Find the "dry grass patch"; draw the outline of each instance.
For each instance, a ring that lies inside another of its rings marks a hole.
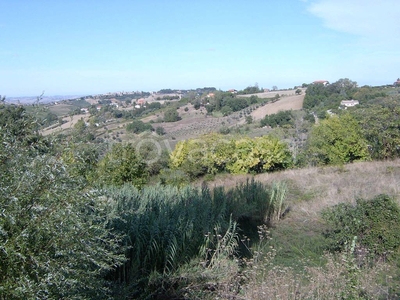
[[[359,269],[354,270],[349,264],[348,258],[344,256],[334,256],[326,253],[325,258],[328,262],[322,267],[306,267],[302,272],[298,272],[289,267],[285,267],[274,265],[273,260],[273,256],[269,256],[263,264],[257,264],[257,268],[252,268],[247,274],[249,282],[244,288],[242,299],[256,300],[273,299],[291,299],[295,300],[306,299],[393,299],[390,290],[394,283],[393,278],[390,276],[393,272],[393,267],[383,262],[371,268]]]
[[[254,120],[259,120],[265,117],[265,115],[268,115],[276,113],[280,111],[291,110],[298,110],[302,109],[305,95],[301,95],[295,95],[284,97],[282,97],[279,101],[272,103],[272,102],[260,107],[252,112],[251,115],[252,116]]]
[[[349,202],[353,203],[357,198],[363,198],[367,199],[379,194],[387,194],[396,198],[400,198],[400,159],[395,160],[354,163],[342,166],[322,167],[314,167],[299,169],[294,169],[277,172],[260,174],[253,177],[258,181],[265,183],[271,183],[275,181],[284,181],[288,183],[289,189],[288,200],[292,207],[293,214],[297,211],[303,211],[309,214],[318,214],[323,208],[344,202]],[[218,176],[209,186],[224,186],[228,188],[235,186],[237,182],[243,182],[252,177],[251,175],[246,175],[236,176],[224,174]]]

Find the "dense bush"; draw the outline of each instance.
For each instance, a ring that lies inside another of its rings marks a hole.
[[[358,161],[364,161],[370,159],[367,142],[362,133],[361,128],[355,119],[351,115],[347,114],[342,116],[332,116],[316,125],[312,129],[307,142],[307,159],[308,163],[317,165],[336,164],[343,164]]]
[[[153,130],[153,126],[152,128],[151,124],[145,123],[139,120],[135,120],[127,125],[126,128],[126,129],[128,132],[132,132],[137,134],[148,130]]]
[[[370,200],[358,199],[355,205],[347,204],[343,203],[326,210],[323,214],[324,219],[329,223],[330,229],[324,234],[330,241],[330,245],[329,249],[333,251],[344,251],[356,236],[358,245],[375,257],[389,256],[399,250],[400,244],[400,207],[393,199],[386,195],[380,195]]]
[[[396,101],[388,101],[379,105],[374,105],[358,108],[351,113],[353,115],[360,125],[363,134],[368,143],[371,157],[375,159],[390,159],[400,157],[400,106],[399,108],[400,98]]]
[[[292,126],[294,125],[294,117],[291,111],[279,111],[279,112],[275,114],[267,115],[261,120],[261,126],[269,126],[274,128],[274,127],[287,125]]]
[[[95,182],[103,186],[106,185],[115,185],[120,186],[126,183],[130,183],[138,187],[142,187],[147,181],[148,173],[146,164],[139,156],[135,148],[132,144],[127,144],[115,143],[110,150],[98,163],[98,164],[95,176]]]
[[[180,120],[181,118],[178,113],[176,109],[172,108],[169,108],[165,111],[164,116],[164,122],[175,122]]]
[[[212,174],[224,171],[234,174],[258,173],[280,169],[284,169],[290,166],[292,162],[292,157],[286,144],[271,136],[265,136],[252,139],[248,137],[236,138],[227,138],[219,134],[206,135],[199,139],[190,139],[185,141],[179,142],[170,156],[170,168],[182,170],[194,178],[207,173]]]

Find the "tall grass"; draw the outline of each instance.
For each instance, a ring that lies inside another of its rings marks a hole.
[[[120,271],[119,280],[129,282],[138,277],[148,276],[154,269],[165,274],[174,271],[178,264],[186,262],[192,257],[197,255],[206,234],[212,230],[214,223],[224,224],[223,216],[217,207],[213,206],[213,201],[210,193],[207,189],[200,190],[188,188],[179,189],[172,187],[163,187],[159,186],[146,188],[140,191],[126,184],[122,189],[113,188],[107,191],[109,197],[115,204],[115,214],[119,216],[112,225],[114,229],[127,234],[126,244],[131,248],[127,254],[129,261]]]
[[[227,196],[229,199],[230,211],[235,219],[239,220],[250,219],[257,224],[270,223],[275,220],[279,220],[287,208],[286,203],[286,195],[287,187],[284,182],[275,182],[270,186],[255,180],[254,178],[245,180],[247,181],[243,183],[239,183],[233,188],[227,191]]]
[[[116,216],[110,225],[115,231],[126,235],[125,244],[128,248],[126,255],[128,260],[126,264],[112,275],[114,279],[126,285],[131,286],[131,293],[135,290],[142,291],[140,295],[143,296],[151,278],[160,277],[161,281],[177,271],[179,267],[189,263],[193,260],[200,260],[202,267],[216,269],[221,262],[238,256],[239,232],[246,234],[243,230],[239,231],[240,223],[243,218],[249,219],[256,224],[262,224],[271,218],[278,218],[283,206],[285,185],[275,185],[272,189],[251,179],[244,184],[240,184],[234,188],[227,191],[222,187],[211,190],[206,186],[199,188],[188,187],[180,188],[168,186],[158,186],[148,187],[138,190],[129,184],[119,188],[115,187],[109,189],[104,193],[114,207],[113,215]]]

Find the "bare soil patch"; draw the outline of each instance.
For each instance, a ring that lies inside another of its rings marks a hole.
[[[251,114],[254,120],[259,120],[265,117],[265,115],[268,115],[276,113],[280,111],[289,110],[298,110],[302,109],[305,95],[303,94],[301,95],[294,95],[282,97],[281,99],[276,102],[272,103],[269,103],[265,105],[260,107],[252,112]]]
[[[67,129],[73,128],[73,126],[79,121],[77,120],[83,119],[86,123],[91,115],[84,114],[80,114],[78,115],[73,115],[71,118],[70,116],[62,118],[65,123],[64,123],[60,126],[61,125],[56,125],[50,126],[50,127],[43,130],[42,133],[44,135],[48,135],[55,132],[60,131],[60,132]]]

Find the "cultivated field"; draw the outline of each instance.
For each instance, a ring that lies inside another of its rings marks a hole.
[[[55,114],[60,117],[61,116],[65,116],[69,114],[70,113],[72,109],[77,108],[69,104],[65,104],[61,103],[61,104],[54,105],[50,105],[49,107],[49,111]]]
[[[64,122],[61,126],[59,125],[54,125],[47,128],[42,131],[42,135],[47,135],[69,129],[74,127],[74,126],[78,121],[78,120],[82,119],[86,122],[88,121],[89,117],[89,115],[85,114],[78,114],[80,115],[75,115],[62,118],[65,123]]]
[[[264,106],[260,107],[252,112],[251,115],[252,116],[254,120],[259,120],[265,117],[265,115],[268,115],[276,113],[280,111],[289,110],[298,110],[302,109],[303,103],[303,102],[305,95],[303,94],[301,95],[290,95],[282,96],[280,100],[276,102],[272,103],[269,103]]]
[[[273,98],[278,92],[281,97],[278,101],[264,105],[258,105],[251,108],[247,108],[224,117],[213,116],[207,115],[206,109],[203,107],[198,110],[194,109],[193,105],[189,104],[183,106],[178,109],[178,113],[182,119],[180,121],[168,123],[156,122],[164,117],[162,113],[149,116],[142,119],[143,123],[153,121],[152,128],[163,127],[166,133],[165,138],[171,138],[175,140],[182,140],[195,137],[212,132],[217,132],[222,128],[233,128],[245,124],[245,119],[246,115],[251,115],[254,120],[261,120],[265,115],[275,113],[281,110],[298,110],[302,108],[304,97],[304,91],[302,95],[296,95],[294,90],[279,91],[255,94],[260,98]],[[81,117],[87,122],[91,115],[85,114],[62,118],[64,122],[61,126],[57,125],[43,130],[43,134],[46,135],[56,132],[72,128]],[[107,124],[107,131],[119,130],[130,121],[119,119],[119,121],[114,121]],[[252,95],[245,95],[242,97],[249,97]],[[61,107],[56,108],[61,109]]]
[[[250,110],[247,108],[225,117],[221,117],[207,116],[205,108],[196,111],[191,104],[182,107],[178,110],[179,114],[183,118],[180,121],[171,123],[154,123],[152,127],[156,127],[160,126],[164,128],[168,136],[173,136],[179,140],[191,137],[195,137],[199,135],[217,131],[223,127],[233,127],[245,124],[245,112]],[[295,95],[293,90],[288,91],[279,91],[281,97],[278,101],[254,108],[250,114],[254,120],[260,120],[266,115],[276,113],[282,110],[301,110],[305,94],[299,95]],[[272,98],[278,92],[271,92],[267,93],[254,94],[261,98]],[[156,119],[154,116],[146,118],[147,121]],[[189,108],[187,112],[184,111],[185,107]],[[250,97],[252,95],[245,95],[246,97]]]

